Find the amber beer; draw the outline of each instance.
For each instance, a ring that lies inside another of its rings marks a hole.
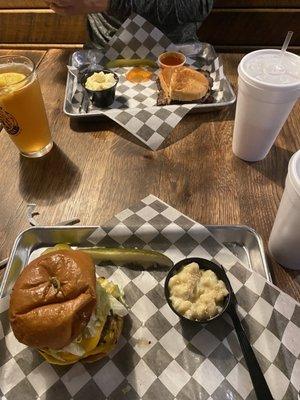
[[[34,63],[29,59],[25,57],[15,56],[5,56],[0,58],[0,130],[2,125],[9,136],[18,148],[22,155],[29,157],[41,157],[50,151],[53,145],[50,131],[39,83],[36,75]]]

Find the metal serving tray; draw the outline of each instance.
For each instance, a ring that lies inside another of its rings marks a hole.
[[[15,242],[12,250],[0,288],[0,297],[6,296],[10,291],[14,283],[20,272],[28,262],[32,253],[36,250],[43,247],[52,246],[58,243],[65,242],[75,246],[90,246],[91,244],[86,240],[97,227],[95,226],[69,226],[43,227],[39,226],[31,228],[20,233]],[[232,225],[209,225],[206,226],[219,242],[223,243],[228,248],[250,269],[259,273],[271,282],[271,277],[265,256],[262,240],[258,234],[251,228],[246,226]]]
[[[206,43],[194,42],[196,43],[185,44],[176,46],[178,51],[180,51],[192,59],[196,59],[201,67],[212,63],[217,57],[217,55],[212,45]],[[189,112],[193,113],[199,113],[219,110],[233,104],[236,100],[236,96],[226,76],[224,76],[222,91],[223,93],[222,98],[219,102],[208,104],[198,104]],[[91,119],[108,118],[99,110],[99,114],[95,113],[91,114],[89,112],[83,113],[75,112],[70,105],[75,86],[75,77],[69,70],[67,77],[66,87],[63,110],[66,115],[75,118],[86,118]],[[80,65],[86,65],[93,62],[91,60],[100,59],[102,54],[101,50],[79,50],[72,54],[69,60],[69,65],[77,68]],[[222,62],[219,57],[219,63],[222,67]]]

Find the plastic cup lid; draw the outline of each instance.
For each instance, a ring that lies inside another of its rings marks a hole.
[[[268,54],[273,55],[278,55],[282,52],[280,50],[272,49],[262,49],[264,50],[259,50],[251,52],[244,56],[240,63],[238,67],[238,72],[240,77],[249,84],[259,89],[268,89],[272,91],[276,91],[285,92],[289,91],[292,92],[296,91],[300,91],[300,80],[296,82],[292,83],[282,84],[270,83],[262,81],[250,75],[247,71],[245,67],[250,60],[262,55]],[[300,63],[300,57],[297,55],[289,52],[285,52],[287,56]]]

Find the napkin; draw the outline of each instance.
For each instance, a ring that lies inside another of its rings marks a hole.
[[[124,289],[130,313],[126,318],[122,335],[117,347],[108,357],[93,364],[77,364],[66,367],[50,366],[35,351],[19,343],[11,332],[8,320],[8,296],[0,301],[0,398],[9,400],[28,399],[130,399],[150,400],[160,398],[175,400],[195,399],[234,400],[253,400],[255,396],[249,374],[234,329],[227,315],[200,328],[191,324],[182,324],[165,302],[163,286],[167,270],[142,270],[111,266],[97,268],[97,272],[120,284]],[[232,253],[215,239],[205,227],[189,218],[154,196],[150,195],[136,204],[122,211],[110,221],[94,231],[89,239],[91,243],[103,246],[143,247],[158,250],[171,257],[174,262],[186,257],[203,257],[221,263],[226,269],[237,298],[240,316],[275,400],[297,400],[300,386],[299,304],[290,297],[256,273],[244,267]]]
[[[156,106],[157,96],[157,86],[155,81],[151,81],[135,84],[126,80],[125,75],[130,68],[113,69],[119,76],[120,80],[117,87],[115,102],[107,109],[100,109],[90,104],[85,97],[85,92],[79,81],[78,77],[88,69],[91,64],[103,66],[107,61],[119,58],[148,58],[156,60],[162,52],[178,49],[163,33],[142,17],[133,13],[124,23],[102,52],[98,50],[86,52],[86,64],[79,67],[71,64],[68,68],[73,80],[72,87],[71,99],[67,100],[67,108],[71,114],[105,115],[120,125],[139,139],[151,149],[156,150],[168,137],[174,128],[186,114],[198,104],[186,104],[163,106]],[[207,65],[200,66],[209,72],[214,81],[212,95],[216,103],[222,101],[224,81],[223,67],[218,57],[209,61]],[[199,62],[188,57],[188,64],[199,68]]]

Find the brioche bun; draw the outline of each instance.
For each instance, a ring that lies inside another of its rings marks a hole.
[[[15,283],[10,300],[10,310],[9,314],[11,326],[16,337],[19,341],[31,347],[42,349],[48,348],[55,349],[60,349],[69,344],[80,335],[88,323],[96,305],[96,280],[94,263],[90,256],[80,251],[70,250],[59,250],[40,256],[25,267]]]

